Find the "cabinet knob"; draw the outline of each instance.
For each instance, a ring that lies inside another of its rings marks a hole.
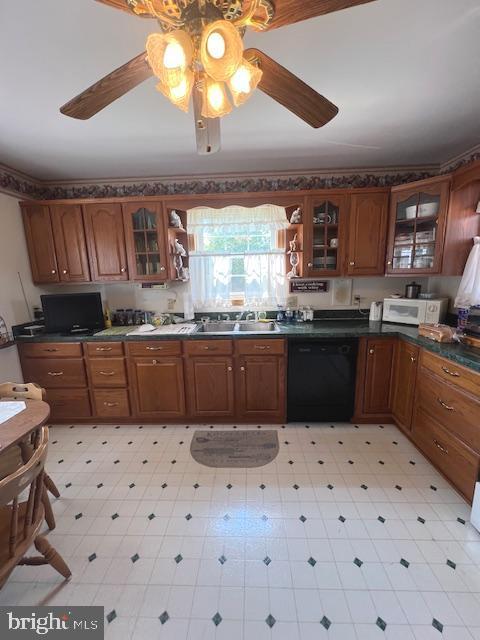
[[[310,262],[306,265],[310,268],[314,267],[313,266],[313,263],[311,262]]]
[[[228,366],[227,369],[230,373],[233,369],[232,366]]]
[[[62,272],[65,276],[68,272],[65,268]]]
[[[387,263],[387,265],[391,266],[392,265],[392,261],[390,259]]]
[[[355,262],[354,261],[350,261],[352,262],[349,262],[350,267],[351,266],[355,266]]]
[[[369,351],[369,354],[372,355],[376,352],[374,350],[372,347]]]
[[[52,269],[51,272],[52,275],[56,274],[56,270],[54,269]]]
[[[167,269],[163,266],[161,266],[160,269],[161,272],[163,272]]]
[[[246,367],[242,366],[240,367],[240,371],[245,372],[245,368]]]
[[[123,267],[120,269],[121,273],[125,273],[126,272],[126,268],[124,267]]]
[[[412,363],[415,363],[416,362],[416,358],[413,356],[410,357]]]

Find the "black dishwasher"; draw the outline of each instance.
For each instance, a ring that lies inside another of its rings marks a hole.
[[[289,421],[307,421],[316,422],[349,421],[353,415],[354,409],[356,366],[358,343],[357,339],[319,340],[299,341],[293,340],[289,342],[288,379],[288,401],[287,412]]]

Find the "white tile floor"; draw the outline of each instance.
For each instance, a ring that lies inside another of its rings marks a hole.
[[[480,639],[480,537],[468,522],[469,507],[394,426],[336,424],[261,428],[277,428],[281,445],[277,460],[261,469],[210,469],[195,462],[188,451],[194,426],[69,426],[52,428],[48,467],[63,496],[54,502],[58,528],[48,536],[52,544],[62,553],[74,575],[67,584],[49,567],[18,567],[0,594],[0,604],[96,604],[105,606],[107,639],[223,640],[376,640],[442,640]]]

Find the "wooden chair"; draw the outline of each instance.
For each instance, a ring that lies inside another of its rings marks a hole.
[[[4,478],[14,470],[20,468],[31,456],[33,452],[31,445],[26,442],[21,442],[18,447],[13,447],[0,455],[0,478]],[[0,385],[0,398],[6,398],[23,400],[27,399],[34,400],[44,400],[46,395],[44,389],[34,383],[15,383],[7,382]],[[43,497],[45,513],[45,518],[50,530],[54,529],[56,525],[52,508],[46,491]],[[46,489],[57,498],[61,496],[55,484],[48,474],[45,471],[43,475]]]
[[[39,535],[44,519],[44,509],[42,497],[45,490],[43,475],[48,446],[48,427],[42,427],[31,458],[22,466],[0,481],[0,590],[17,565],[36,565],[49,564],[57,570],[67,580],[71,575],[70,570],[62,558],[43,536]],[[25,554],[32,544],[41,555],[27,558]]]

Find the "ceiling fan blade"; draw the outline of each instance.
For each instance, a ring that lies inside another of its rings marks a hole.
[[[267,30],[270,30],[326,14],[368,3],[376,0],[275,0],[275,14],[272,22],[268,25]]]
[[[145,14],[135,14],[132,9],[130,9],[128,5],[127,0],[95,0],[98,2],[113,8],[119,9],[128,13],[131,15],[139,15],[140,17],[144,17],[151,18],[152,16],[147,13]]]
[[[146,53],[143,52],[132,60],[115,70],[97,82],[61,107],[61,113],[70,117],[83,120],[88,119],[115,101],[153,75],[152,71],[146,60]]]
[[[244,57],[250,62],[258,66],[264,72],[258,87],[261,90],[314,128],[319,128],[325,125],[337,115],[340,109],[274,60],[264,53],[257,49],[249,49],[244,52]]]

